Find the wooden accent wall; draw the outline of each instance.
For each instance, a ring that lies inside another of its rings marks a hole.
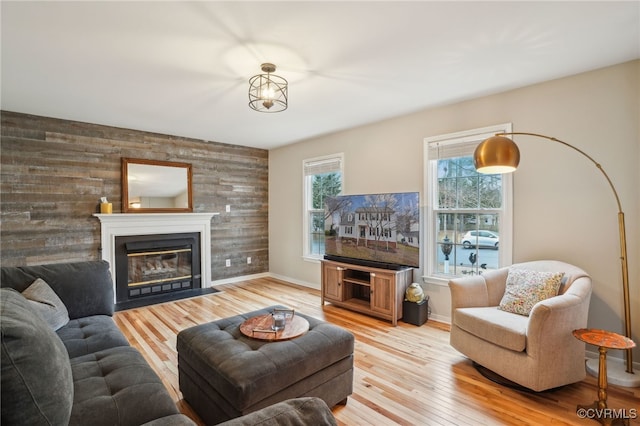
[[[195,212],[221,212],[212,221],[212,279],[216,280],[268,271],[268,151],[254,148],[91,124],[2,111],[0,153],[1,171],[0,218],[0,260],[3,266],[29,265],[100,259],[100,222],[92,214],[98,212],[99,198],[105,196],[113,205],[114,214],[121,212],[121,157],[130,157],[191,163],[193,168],[193,199]],[[231,205],[231,213],[225,213],[225,205]],[[225,259],[231,259],[231,267],[225,267]],[[251,265],[246,262],[248,255],[253,259]]]

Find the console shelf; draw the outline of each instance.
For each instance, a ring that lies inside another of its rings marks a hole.
[[[393,325],[397,326],[397,320],[402,317],[402,309],[404,297],[407,286],[411,283],[413,275],[413,268],[407,268],[396,270],[390,270],[327,260],[322,260],[322,283],[321,302],[323,306],[327,302],[348,309],[391,321]]]

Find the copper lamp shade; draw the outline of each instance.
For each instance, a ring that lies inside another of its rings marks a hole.
[[[485,140],[476,147],[474,154],[474,164],[477,171],[486,174],[494,174],[509,173],[515,171],[518,166],[520,159],[520,154],[519,149],[515,143],[509,138],[502,136],[494,136]]]

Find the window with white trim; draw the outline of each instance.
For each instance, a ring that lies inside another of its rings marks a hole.
[[[324,228],[325,214],[325,201],[327,197],[338,195],[342,192],[343,170],[343,154],[335,154],[328,156],[320,157],[304,160],[303,165],[304,180],[303,185],[304,191],[303,200],[304,204],[303,231],[303,257],[310,259],[322,259],[325,252],[325,232]]]
[[[511,123],[428,138],[424,140],[424,158],[425,193],[427,197],[425,232],[424,281],[445,286],[450,277],[481,274],[486,270],[496,269],[512,263],[512,174],[478,174],[473,163],[473,154],[477,145],[487,138],[499,132],[511,132]]]

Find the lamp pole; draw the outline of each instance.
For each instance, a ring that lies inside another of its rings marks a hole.
[[[568,143],[556,138],[534,133],[522,132],[510,132],[508,133],[498,133],[494,136],[522,135],[539,137],[562,144],[574,150],[590,160],[603,175],[607,181],[614,195],[618,209],[618,220],[620,247],[620,256],[622,272],[624,307],[625,336],[632,339],[631,325],[630,302],[627,255],[626,242],[626,235],[624,214],[622,210],[621,203],[617,191],[608,175],[600,164],[589,155],[580,149]],[[626,373],[633,374],[632,348],[626,349]]]

